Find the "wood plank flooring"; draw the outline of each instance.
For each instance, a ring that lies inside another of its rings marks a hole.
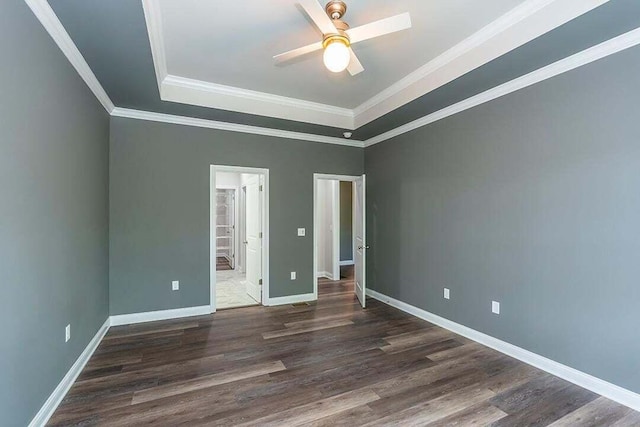
[[[53,426],[141,426],[145,425],[184,426],[299,426],[395,426],[639,426],[640,414],[581,388],[376,301],[369,299],[367,310],[361,310],[353,294],[353,280],[345,279],[337,282],[321,281],[318,303],[275,307],[253,307],[222,311],[209,316],[112,328],[50,421]]]

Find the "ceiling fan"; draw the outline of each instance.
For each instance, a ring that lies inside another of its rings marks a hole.
[[[337,73],[346,70],[353,76],[365,70],[351,47],[352,44],[406,29],[411,28],[411,21],[409,13],[405,13],[370,23],[351,29],[347,23],[342,20],[347,10],[346,4],[340,0],[329,1],[324,8],[315,0],[298,0],[301,6],[323,34],[323,41],[315,43],[274,56],[275,63],[282,63],[319,50],[324,50],[323,58],[325,66],[331,71]]]

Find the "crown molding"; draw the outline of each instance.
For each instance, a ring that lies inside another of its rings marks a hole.
[[[469,109],[559,75],[635,46],[640,45],[640,28],[638,28],[549,65],[455,104],[365,141],[365,148],[390,139]]]
[[[368,100],[354,109],[356,129],[432,91],[497,58],[605,3],[610,0],[528,0],[491,23],[412,73]]]
[[[319,135],[302,133],[268,128],[259,127],[188,117],[123,108],[117,107],[111,112],[111,116],[166,123],[220,130],[289,139],[354,147],[360,148],[364,148],[364,143],[361,141],[344,139]]]
[[[46,0],[25,0],[26,3],[61,50],[81,77],[104,107],[109,114],[115,108],[113,103],[101,85],[84,58],[59,20],[55,13]]]
[[[529,0],[508,12],[432,60],[355,108],[354,112],[359,116],[423,79],[475,48],[476,48],[510,27],[533,15],[556,0]]]
[[[162,91],[161,84],[168,74],[167,68],[166,53],[163,37],[163,27],[161,9],[156,1],[146,0],[142,0],[142,4],[150,42],[153,62],[159,91]],[[150,21],[154,25],[149,25]]]
[[[169,74],[163,35],[162,13],[158,0],[142,0],[144,12],[158,86],[161,100],[244,113],[334,127],[349,130],[354,130],[354,115],[353,110],[294,98],[213,83]]]
[[[389,131],[364,141],[353,140],[267,128],[236,124],[115,107],[78,49],[46,0],[24,0],[106,110],[113,116],[207,128],[282,138],[363,148],[382,142],[508,94],[640,44],[640,28],[636,29],[516,79]],[[296,109],[304,105],[315,109],[315,113],[307,112],[314,115],[334,113],[351,120],[359,118],[350,114],[351,110],[273,95],[172,76],[166,74],[166,63],[163,46],[161,33],[148,28],[150,38],[155,39],[154,63],[158,57],[165,66],[156,66],[156,77],[164,77],[161,83],[166,81],[168,86],[173,84],[199,91],[208,91],[215,96],[235,97],[246,101],[278,102],[285,104],[285,108]],[[575,15],[580,9],[584,13],[610,0],[528,0],[528,9],[512,10],[509,14],[513,23],[509,31],[521,31],[520,27],[514,29],[517,18],[554,6],[559,7],[565,12],[562,19],[566,19],[567,11],[572,10]],[[161,20],[159,11],[154,4],[157,0],[143,0],[146,19]],[[500,33],[502,26],[495,23],[494,33]],[[288,120],[298,120],[287,115]],[[461,47],[456,47],[460,52],[465,50]],[[536,18],[545,21],[541,15]]]
[[[324,104],[186,78],[168,74],[166,53],[164,49],[161,14],[158,0],[143,0],[152,53],[162,100],[317,124],[345,129],[354,130],[430,92],[585,13],[610,0],[528,0],[508,12],[420,68],[353,109],[342,108]]]
[[[161,100],[258,115],[335,127],[350,130],[354,130],[354,116],[352,110],[308,101],[223,85],[171,75],[167,75],[161,83]]]

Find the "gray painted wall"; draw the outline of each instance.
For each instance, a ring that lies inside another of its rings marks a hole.
[[[640,340],[638,336],[640,292],[640,107],[640,48],[632,49],[364,150],[367,179],[367,228],[369,245],[368,287],[637,392],[640,392]],[[490,312],[492,299],[502,302],[502,314],[498,316]],[[442,299],[443,287],[451,288],[451,301]]]
[[[346,261],[353,260],[353,211],[352,196],[353,182],[340,182],[340,261]]]
[[[0,51],[3,55],[0,70],[0,192],[0,325],[0,425],[23,427],[28,424],[108,316],[108,146],[109,116],[23,1],[2,1],[0,5]],[[72,340],[65,344],[64,327],[71,323]]]
[[[214,164],[269,168],[270,172],[270,297],[309,293],[313,291],[313,173],[357,175],[363,172],[363,149],[324,144],[118,118],[111,120],[110,169],[110,305],[111,315],[205,305],[209,305],[209,165]],[[180,292],[171,291],[171,280],[180,280]],[[306,237],[297,237],[297,227],[307,228]],[[290,271],[297,271],[297,281],[290,281]]]

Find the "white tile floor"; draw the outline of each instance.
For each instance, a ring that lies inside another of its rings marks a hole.
[[[233,270],[227,270],[225,271],[217,271],[216,296],[216,308],[219,309],[245,306],[250,305],[257,305],[258,303],[246,293],[245,279],[245,275]]]

